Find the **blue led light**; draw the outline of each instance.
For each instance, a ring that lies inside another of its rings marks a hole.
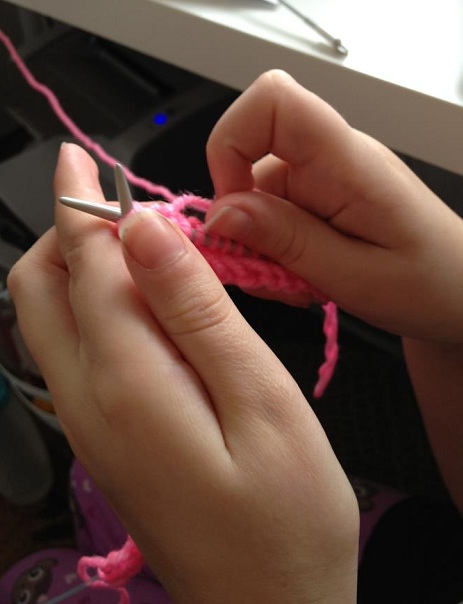
[[[153,123],[157,125],[165,125],[168,119],[168,115],[163,112],[159,112],[161,113],[156,113],[153,117]]]

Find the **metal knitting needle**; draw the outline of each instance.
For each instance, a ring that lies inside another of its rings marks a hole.
[[[54,597],[50,600],[47,600],[47,604],[57,604],[63,602],[68,599],[82,591],[90,587],[92,583],[96,582],[99,578],[98,576],[94,576],[88,581],[80,584]]]
[[[117,193],[117,197],[120,205],[122,216],[124,216],[130,212],[133,208],[133,204],[131,192],[122,166],[120,163],[116,163],[114,167],[115,181]]]
[[[89,201],[63,196],[58,199],[64,205],[81,211],[116,223],[122,216],[122,212],[120,207],[107,205]]]
[[[348,51],[339,38],[335,38],[315,22],[297,9],[291,4],[285,0],[279,0],[279,3],[284,6],[308,25],[322,37],[332,45],[337,52],[343,55],[347,55]]]
[[[76,209],[80,210],[93,215],[116,223],[121,217],[129,213],[133,208],[133,202],[131,192],[121,163],[116,163],[114,167],[114,173],[117,195],[119,203],[119,207],[82,200],[64,196],[60,197],[59,201],[64,205]]]

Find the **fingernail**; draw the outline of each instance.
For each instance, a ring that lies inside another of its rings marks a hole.
[[[215,216],[205,223],[204,228],[219,235],[237,240],[242,240],[248,235],[252,227],[252,217],[246,212],[234,206],[225,206],[219,210]]]
[[[175,261],[178,257],[186,252],[185,242],[179,230],[169,221],[155,211],[147,209],[132,213],[119,223],[119,236],[128,254],[143,267],[150,270],[162,268]]]

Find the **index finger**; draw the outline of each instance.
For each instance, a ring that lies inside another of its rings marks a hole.
[[[122,351],[129,347],[129,342],[146,333],[146,324],[150,326],[152,337],[151,345],[162,358],[177,358],[177,353],[134,290],[133,282],[127,270],[115,226],[105,220],[56,204],[55,218],[59,245],[64,264],[69,274],[69,306],[79,328],[79,335],[88,353],[99,359],[109,361],[114,365],[118,358],[123,358]],[[104,197],[99,184],[97,167],[91,157],[82,149],[74,145],[67,145],[60,151],[54,184],[56,198],[65,195],[105,203]],[[121,354],[116,358],[112,350],[120,350]],[[112,346],[106,345],[109,337],[112,341]]]
[[[252,167],[254,162],[269,153],[296,167],[311,163],[321,150],[326,151],[328,147],[338,144],[348,126],[342,117],[329,105],[297,83],[294,79],[283,71],[273,70],[262,75],[238,98],[217,123],[210,136],[207,146],[207,159],[217,198],[229,193],[251,190],[255,185]]]

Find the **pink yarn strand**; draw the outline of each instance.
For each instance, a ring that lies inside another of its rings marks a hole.
[[[130,600],[126,587],[127,584],[130,580],[141,572],[144,562],[142,555],[138,548],[129,535],[122,549],[111,552],[107,557],[97,556],[85,556],[81,557],[78,563],[77,571],[81,579],[89,584],[93,588],[113,589],[119,591],[121,597],[120,604],[129,604]],[[95,572],[99,579],[95,580],[94,575],[90,574],[90,568]]]
[[[337,362],[339,354],[338,335],[338,318],[336,305],[330,301],[323,305],[323,309],[325,313],[324,332],[326,337],[325,348],[325,361],[319,369],[319,378],[314,390],[314,397],[319,398],[323,395],[332,378]]]
[[[95,141],[83,132],[64,110],[58,98],[51,89],[37,80],[22,59],[16,50],[10,39],[4,32],[0,30],[0,40],[4,45],[12,59],[28,84],[32,88],[45,97],[56,116],[62,123],[74,138],[91,151],[103,162],[112,167],[117,163],[117,160],[109,154]],[[137,176],[126,167],[124,169],[127,179],[131,184],[140,188],[155,196],[161,196],[168,201],[172,201],[176,196],[167,188],[153,183]]]

